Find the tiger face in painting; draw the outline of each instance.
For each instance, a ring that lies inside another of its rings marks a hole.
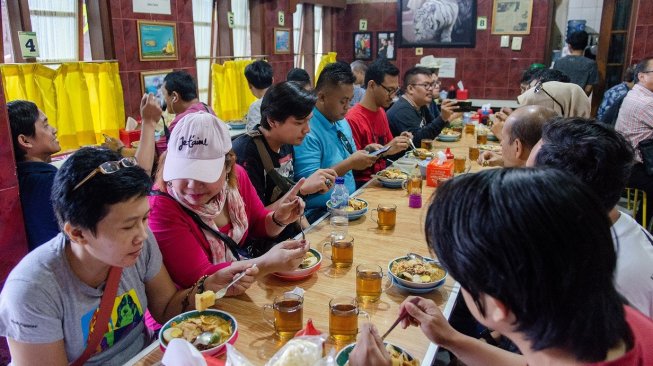
[[[459,7],[456,0],[421,0],[410,3],[409,4],[414,12],[415,36],[416,41],[426,41],[433,40],[441,42],[452,42],[452,31],[459,15]]]

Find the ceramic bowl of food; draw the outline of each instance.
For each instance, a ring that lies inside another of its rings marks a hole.
[[[322,256],[320,252],[312,248],[305,254],[304,259],[298,268],[292,271],[279,272],[273,273],[273,275],[282,279],[291,281],[295,281],[304,279],[310,277],[314,273],[320,268],[322,260]]]
[[[159,341],[160,347],[164,352],[169,342],[175,338],[182,338],[194,345],[202,354],[213,355],[220,353],[226,350],[226,343],[235,343],[238,335],[238,324],[234,316],[226,312],[213,309],[208,309],[203,311],[194,310],[177,315],[164,324],[159,333]],[[200,334],[209,331],[212,335],[208,345],[203,345],[195,342]]]
[[[433,158],[434,154],[434,153],[426,149],[421,148],[417,148],[410,151],[406,153],[407,158],[408,157],[413,157],[420,160],[425,160],[429,158]]]
[[[445,282],[447,275],[447,271],[430,258],[418,259],[413,259],[406,256],[396,258],[390,261],[388,265],[388,272],[395,281],[403,286],[410,288],[427,289],[432,289],[441,285]]]
[[[349,219],[350,220],[354,220],[359,218],[363,216],[367,213],[368,209],[368,204],[365,200],[357,198],[350,198],[348,207],[345,210]],[[327,207],[330,211],[334,210],[331,204],[331,201],[327,201]]]
[[[443,128],[441,132],[436,138],[437,140],[445,142],[453,142],[458,141],[461,137],[461,132],[455,131],[453,129],[449,128]]]
[[[384,342],[385,347],[391,357],[392,365],[411,366],[419,366],[419,361],[407,352],[398,346],[387,342]],[[343,348],[336,356],[336,364],[339,366],[343,366],[348,365],[349,356],[355,345],[352,343]]]
[[[228,123],[231,128],[235,130],[239,130],[247,128],[246,127],[247,123],[242,121],[234,121]]]
[[[409,175],[397,168],[387,168],[376,173],[376,178],[380,181],[383,186],[389,188],[401,188],[404,181],[407,179]]]

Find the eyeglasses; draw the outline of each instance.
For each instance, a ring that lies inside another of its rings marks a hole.
[[[433,89],[436,85],[436,83],[413,83],[415,84],[410,84],[408,85],[417,86],[421,86],[428,90],[431,89]],[[438,84],[437,84],[438,86],[440,85]]]
[[[353,154],[353,149],[349,141],[346,137],[342,131],[338,130],[336,132],[339,139],[347,151],[351,154]]]
[[[387,92],[389,96],[391,96],[395,94],[399,91],[399,88],[396,88],[392,89],[387,87],[382,84],[377,84],[379,85]]]
[[[81,181],[73,188],[73,192],[97,174],[99,173],[106,174],[111,174],[116,172],[124,167],[125,168],[133,167],[137,166],[137,162],[136,158],[132,157],[127,157],[117,161],[111,161],[105,162],[100,165],[92,171]]]
[[[649,70],[647,71],[642,71],[639,73],[653,73],[653,70]]]

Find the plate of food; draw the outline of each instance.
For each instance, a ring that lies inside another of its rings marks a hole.
[[[368,204],[365,200],[357,198],[349,198],[348,206],[345,210],[350,221],[355,220],[361,217],[367,213],[368,209]],[[327,201],[327,207],[329,211],[333,210],[331,203],[331,201]]]
[[[399,168],[387,168],[376,173],[376,178],[380,181],[383,186],[390,188],[401,188],[404,181],[408,179],[408,175]]]
[[[390,261],[388,265],[388,271],[394,280],[405,287],[423,289],[432,289],[444,284],[448,272],[433,260],[429,258],[419,259],[415,259],[405,256],[396,258]]]
[[[443,128],[440,134],[435,138],[439,140],[439,141],[448,142],[453,142],[458,141],[461,137],[461,133],[453,130],[454,129],[448,128]]]
[[[169,341],[175,338],[182,338],[194,345],[202,354],[213,355],[221,353],[226,350],[226,343],[234,344],[238,336],[238,324],[235,318],[230,314],[223,311],[212,309],[201,311],[195,310],[183,313],[174,317],[164,324],[159,333],[159,344],[164,353]],[[203,343],[204,337],[199,336],[205,333],[211,333]]]
[[[411,355],[409,353],[398,346],[387,342],[384,342],[385,347],[391,357],[392,365],[409,366],[417,366],[420,364],[418,360]],[[355,345],[352,343],[343,348],[336,356],[336,364],[339,366],[348,366],[349,356]]]
[[[487,151],[491,151],[497,153],[501,153],[502,150],[500,145],[493,145],[485,144],[481,144],[477,146],[481,150]]]
[[[282,279],[291,281],[295,281],[304,279],[309,277],[319,269],[321,265],[322,257],[319,251],[311,248],[305,255],[302,262],[298,268],[292,271],[281,272],[277,272],[273,273],[273,275]]]
[[[429,158],[433,158],[434,154],[434,153],[426,149],[422,148],[416,148],[406,153],[406,156],[416,158],[420,160],[424,160]]]
[[[491,132],[489,132],[488,131],[487,136],[488,141],[493,141],[498,142],[499,140],[495,134]]]

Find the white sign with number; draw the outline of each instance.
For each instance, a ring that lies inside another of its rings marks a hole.
[[[285,25],[285,13],[283,11],[279,11],[278,14],[278,25],[283,26]]]
[[[22,58],[28,58],[39,57],[39,50],[36,33],[34,32],[24,32],[20,31],[18,34],[19,42],[21,46]]]
[[[171,0],[133,0],[133,12],[136,13],[162,14],[167,15],[171,14]]]
[[[227,17],[227,21],[229,29],[230,28],[234,28],[235,24],[235,17],[233,12],[228,12]]]

